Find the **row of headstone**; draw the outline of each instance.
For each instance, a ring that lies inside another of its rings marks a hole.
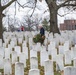
[[[37,70],[38,75],[39,75],[38,66],[37,51],[40,51],[40,62],[41,66],[44,66],[45,68],[45,75],[49,75],[51,72],[52,74],[53,75],[52,64],[51,67],[51,69],[49,69],[50,67],[49,67],[51,63],[51,61],[47,62],[46,60],[50,59],[48,58],[49,56],[47,55],[51,55],[52,57],[52,61],[56,61],[57,70],[60,69],[58,70],[64,70],[63,67],[64,69],[64,64],[62,63],[65,62],[65,64],[71,64],[71,60],[76,57],[75,55],[76,53],[75,54],[75,49],[71,50],[68,49],[70,48],[72,43],[69,43],[68,37],[69,38],[73,38],[73,36],[71,37],[66,35],[66,37],[62,40],[64,41],[59,40],[58,38],[63,38],[64,36],[64,35],[61,37],[57,34],[53,36],[54,35],[50,34],[48,35],[47,33],[46,37],[47,37],[45,41],[45,45],[49,43],[48,42],[50,43],[48,47],[48,51],[46,51],[46,46],[44,47],[40,47],[42,46],[38,43],[37,45],[33,45],[32,38],[32,36],[35,34],[31,33],[33,34],[29,33],[30,34],[32,35],[30,35],[23,33],[21,34],[23,35],[19,35],[22,33],[17,34],[18,33],[13,33],[13,35],[12,33],[10,37],[9,35],[9,38],[6,33],[5,40],[5,45],[6,45],[4,51],[2,51],[0,50],[2,52],[1,57],[2,55],[1,59],[3,62],[3,55],[5,58],[6,59],[10,60],[10,54],[12,54],[12,64],[15,64],[16,62],[24,64],[22,66],[24,67],[22,68],[26,67],[26,59],[28,59],[28,48],[26,46],[26,42],[28,42],[27,40],[24,44],[25,45],[22,45],[22,52],[21,49],[18,45],[17,47],[17,41],[18,43],[19,44],[23,44],[23,41],[24,43],[23,39],[24,37],[22,36],[26,36],[25,37],[26,40],[28,36],[30,39],[29,39],[30,55],[30,66],[29,75],[31,75],[30,73],[34,71],[36,72]],[[10,74],[11,74],[11,72],[6,70],[7,69],[7,65],[5,63],[5,70],[7,71],[4,71],[6,75],[7,73]],[[62,45],[61,43],[61,49],[59,48],[58,51],[59,51],[58,53],[56,48],[59,47],[59,42],[61,41]],[[25,70],[23,69],[20,71],[20,75],[21,75],[21,73],[24,74],[23,70]],[[10,44],[7,43],[9,43],[8,37],[9,39],[10,39]],[[14,48],[14,51],[10,50],[13,48]],[[17,59],[19,56],[19,62]],[[8,45],[8,49],[7,47],[6,49],[7,44]],[[75,64],[75,59],[74,61],[74,66]],[[64,62],[63,59],[64,58],[65,60]],[[10,65],[9,63],[9,67],[10,69]],[[10,47],[11,45],[11,48],[9,48]],[[49,68],[46,67],[48,66]],[[17,74],[16,72],[15,74]],[[2,47],[2,44],[1,45]],[[60,55],[61,54],[63,55]],[[16,70],[17,72],[17,69]]]

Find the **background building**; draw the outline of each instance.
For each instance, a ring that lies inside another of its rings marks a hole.
[[[64,23],[60,24],[60,30],[76,30],[76,20],[64,20]]]

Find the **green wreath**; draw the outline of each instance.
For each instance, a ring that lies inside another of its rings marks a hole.
[[[43,39],[42,36],[39,34],[38,34],[34,36],[33,41],[35,43],[41,42],[39,43],[43,44],[45,37],[45,35]]]

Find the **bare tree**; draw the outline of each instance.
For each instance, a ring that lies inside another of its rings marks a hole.
[[[0,39],[3,39],[3,29],[2,20],[5,15],[2,13],[4,10],[14,2],[17,0],[12,0],[8,3],[6,5],[2,5],[1,2],[1,0],[0,1]]]
[[[17,18],[13,18],[9,17],[9,21],[8,28],[9,31],[17,31],[18,29],[21,25],[21,21]]]
[[[30,16],[24,16],[23,19],[22,26],[25,26],[29,28],[29,31],[31,31],[31,29],[33,25],[32,26],[33,21],[32,21]]]
[[[38,26],[41,20],[41,18],[39,18],[34,15],[31,17],[29,16],[31,15],[27,15],[26,17],[26,14],[23,18],[21,25],[24,25],[22,26],[28,27],[28,28],[30,32],[32,27],[34,30],[38,30]],[[36,27],[36,29],[33,28]]]
[[[58,26],[57,23],[58,25],[57,21],[57,17],[58,11],[61,7],[65,7],[69,9],[70,10],[73,6],[73,8],[76,7],[76,0],[45,0],[48,6],[50,15],[50,32],[57,33],[61,34],[60,33],[60,32],[58,28]],[[43,0],[40,0],[41,3]]]
[[[17,2],[20,7],[24,8],[24,7],[32,8],[33,9],[34,8],[35,9],[36,6],[35,4],[38,1],[34,0],[34,5],[32,7],[27,5],[27,3],[30,3],[30,1],[26,3],[25,3],[22,5],[17,0],[0,0],[0,39],[2,39],[3,40],[3,24],[2,24],[2,20],[5,15],[5,14],[3,14],[3,12],[6,8],[9,7],[13,2]],[[31,4],[30,4],[31,5]],[[34,5],[35,5],[35,6]],[[15,13],[16,13],[16,12]]]

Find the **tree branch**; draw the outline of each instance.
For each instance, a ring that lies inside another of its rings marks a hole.
[[[33,14],[35,10],[36,6],[37,0],[35,0],[35,6],[32,13],[30,17],[32,17]]]
[[[76,4],[71,4],[73,3],[70,4],[71,1],[76,1],[76,0],[66,0],[65,2],[59,5],[58,4],[58,9],[62,7],[69,6],[76,6]],[[68,2],[69,2],[69,3],[68,4]]]
[[[12,3],[16,1],[17,0],[11,0],[9,3],[3,6],[2,5],[2,10],[6,9],[6,8],[12,4]]]
[[[76,4],[64,4],[64,6],[62,7],[69,6],[76,6]]]
[[[23,4],[23,7],[27,4],[31,2],[29,0],[27,3]]]
[[[36,6],[36,3],[35,6],[31,15],[30,16],[31,18],[35,10]]]
[[[69,14],[69,12],[63,15],[61,15],[57,13],[60,17],[64,17],[65,15]]]
[[[24,8],[23,5],[21,5],[17,0],[17,2],[19,5],[20,6],[23,8]]]

